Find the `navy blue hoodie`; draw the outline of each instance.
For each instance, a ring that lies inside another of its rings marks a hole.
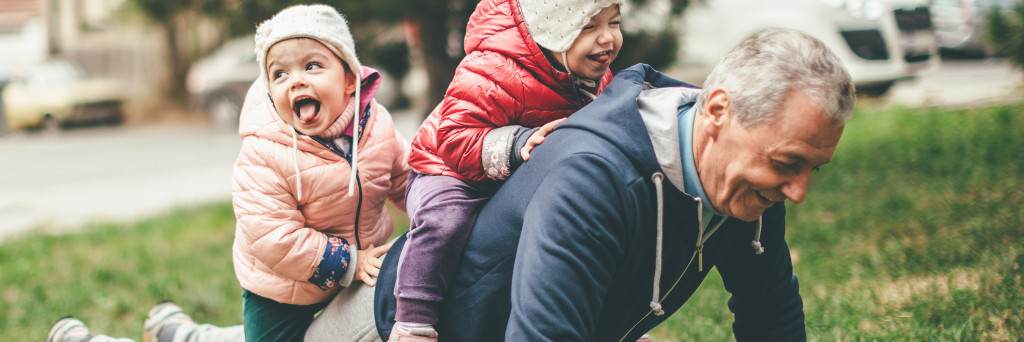
[[[439,314],[438,332],[441,341],[634,341],[677,311],[695,291],[711,268],[716,266],[731,297],[728,304],[735,317],[733,328],[737,340],[791,341],[805,339],[802,304],[785,239],[785,208],[780,202],[764,212],[760,238],[765,252],[756,255],[752,246],[759,224],[729,218],[718,229],[705,231],[699,227],[698,201],[668,180],[679,179],[679,168],[660,163],[655,151],[679,150],[678,145],[666,146],[665,139],[651,139],[650,115],[642,115],[637,101],[647,89],[674,87],[696,88],[661,74],[649,66],[640,64],[620,72],[599,98],[559,125],[519,168],[481,211]],[[394,320],[393,282],[404,237],[391,248],[378,280],[375,308],[379,333],[386,340]],[[687,97],[654,115],[669,121],[693,105],[693,97]],[[659,219],[662,215],[661,244],[659,249]],[[660,276],[654,273],[660,258]],[[652,306],[660,306],[661,316]]]

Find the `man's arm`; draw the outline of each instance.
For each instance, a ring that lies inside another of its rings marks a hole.
[[[548,172],[529,204],[526,211],[512,279],[512,309],[505,337],[505,341],[590,341],[603,305],[603,300],[623,254],[626,242],[621,240],[629,220],[624,205],[627,195],[626,188],[613,166],[602,157],[592,154],[577,154],[560,162]]]
[[[728,306],[735,316],[733,327],[736,340],[801,341],[806,339],[802,299],[799,294],[798,282],[793,272],[789,249],[785,241],[785,207],[781,202],[764,212],[761,239],[765,250],[764,254],[756,255],[743,233],[739,233],[742,239],[718,266],[725,287],[732,295]],[[750,230],[750,241],[754,231]]]

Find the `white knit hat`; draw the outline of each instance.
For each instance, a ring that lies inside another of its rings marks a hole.
[[[313,5],[298,5],[286,8],[259,25],[255,37],[255,52],[260,70],[260,78],[269,83],[266,71],[266,54],[273,45],[281,41],[293,38],[310,38],[318,41],[329,49],[345,62],[359,80],[361,65],[355,52],[354,42],[347,23],[343,16],[330,6],[319,4]]]
[[[563,52],[567,51],[581,31],[591,18],[604,8],[617,4],[622,6],[625,0],[520,0],[519,5],[528,29],[534,41],[540,46],[553,52]]]
[[[346,63],[357,81],[354,98],[349,100],[356,103],[357,108],[354,112],[353,125],[358,125],[362,111],[358,106],[361,102],[359,80],[363,79],[361,65],[355,53],[354,41],[345,18],[332,7],[320,4],[298,5],[286,8],[259,25],[255,37],[255,51],[261,79],[269,86],[269,79],[266,68],[266,54],[273,45],[281,41],[294,38],[311,38],[321,43]],[[358,175],[357,169],[358,155],[359,131],[358,126],[353,129],[353,139],[350,164],[352,168],[348,190],[348,195],[353,197]],[[301,173],[298,169],[297,156],[295,161],[297,198],[301,201]],[[292,126],[293,142],[293,154],[297,152],[297,139],[295,130]]]

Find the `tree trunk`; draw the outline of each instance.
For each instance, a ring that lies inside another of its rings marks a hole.
[[[455,70],[463,56],[461,39],[458,43],[458,51],[449,51],[449,37],[454,31],[460,40],[464,35],[465,27],[469,17],[478,1],[472,0],[425,0],[419,4],[420,10],[415,12],[414,20],[418,25],[419,30],[420,48],[428,75],[428,101],[430,109],[442,101],[445,93],[454,76]]]
[[[165,86],[165,92],[167,96],[172,102],[182,104],[187,99],[186,92],[186,80],[188,69],[188,59],[183,54],[178,41],[179,33],[173,17],[166,21],[160,23],[164,30],[164,36],[167,49],[168,64],[170,71],[169,78]]]

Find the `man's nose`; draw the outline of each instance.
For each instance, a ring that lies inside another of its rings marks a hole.
[[[790,201],[796,204],[802,203],[805,198],[811,174],[811,170],[806,170],[796,175],[792,179],[781,186],[781,191],[786,197]]]

